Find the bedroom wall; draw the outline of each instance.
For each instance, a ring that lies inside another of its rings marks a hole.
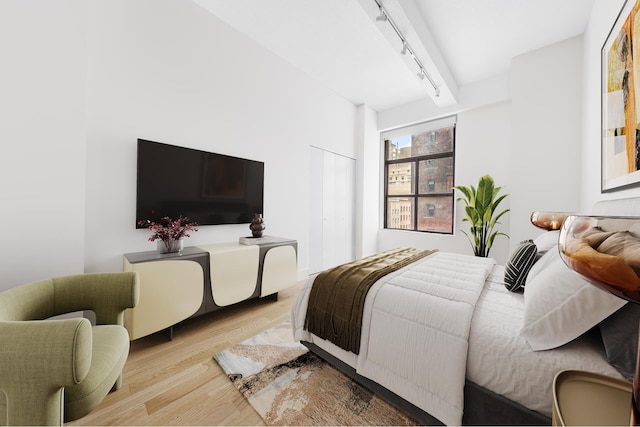
[[[380,172],[381,151],[377,126],[377,112],[366,105],[360,105],[358,109],[356,146],[357,152],[356,171],[356,228],[355,233],[356,239],[355,250],[357,259],[375,253],[378,249],[378,238],[379,218],[381,214],[380,200],[379,196],[382,180]]]
[[[512,60],[512,116],[513,130],[511,143],[512,155],[508,160],[512,168],[509,181],[512,195],[511,206],[511,248],[515,247],[520,241],[534,237],[544,232],[531,225],[529,218],[532,211],[575,211],[580,210],[582,117],[582,85],[583,37],[579,36],[518,56]]]
[[[149,232],[135,229],[136,139],[142,138],[258,160],[265,162],[264,216],[267,234],[298,239],[299,272],[303,275],[308,266],[309,206],[309,146],[313,145],[349,157],[355,157],[356,107],[229,26],[194,3],[179,0],[91,1],[89,11],[89,103],[87,156],[86,271],[121,270],[123,253],[155,249],[147,240]],[[249,233],[248,224],[239,225],[203,226],[188,240],[187,245],[234,241]]]
[[[624,0],[596,0],[594,4],[589,22],[584,35],[584,83],[583,88],[584,104],[582,126],[582,165],[581,212],[591,212],[591,208],[596,201],[640,196],[640,187],[605,193],[601,193],[601,69],[601,49],[618,15],[624,4]]]
[[[25,283],[49,277],[82,272],[84,259],[85,149],[86,48],[87,44],[86,2],[82,0],[9,0],[0,2],[0,38],[2,42],[2,67],[0,83],[0,140],[2,144],[0,175],[0,222],[4,224],[0,253],[2,277],[0,291]]]

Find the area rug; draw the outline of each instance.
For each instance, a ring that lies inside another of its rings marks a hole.
[[[301,343],[294,342],[290,323],[283,323],[218,354],[213,357],[237,388],[268,425],[417,425],[415,421],[349,378],[309,351]]]

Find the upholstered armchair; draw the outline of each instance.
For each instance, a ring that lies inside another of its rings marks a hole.
[[[119,388],[122,382],[122,370],[129,353],[129,336],[123,325],[124,309],[135,307],[139,298],[139,280],[136,272],[83,274],[38,281],[0,292],[0,425],[58,425],[83,417],[96,407],[110,391]],[[48,319],[59,314],[92,310],[97,318],[95,327],[87,318]]]

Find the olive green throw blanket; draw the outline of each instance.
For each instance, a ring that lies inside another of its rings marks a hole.
[[[421,250],[413,248],[401,248],[383,252],[329,269],[319,274],[315,279],[310,293],[305,323],[305,329],[321,338],[328,340],[343,349],[359,355],[362,320],[365,300],[370,287],[380,278],[428,255],[436,250]]]

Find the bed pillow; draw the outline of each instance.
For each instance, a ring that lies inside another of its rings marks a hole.
[[[524,294],[524,318],[521,333],[534,351],[553,349],[568,343],[581,335],[615,312],[625,304],[624,300],[596,287],[568,268],[561,259],[558,250],[550,250],[530,270],[526,283]]]
[[[616,256],[622,258],[626,264],[628,264],[640,277],[640,238],[637,237],[632,233],[628,231],[620,231],[614,233],[605,239],[598,247],[598,252]]]
[[[633,303],[627,303],[623,307],[610,316],[599,324],[599,326],[608,362],[617,369],[624,378],[632,383],[635,371],[638,346],[638,337],[640,317],[640,305]]]
[[[597,227],[592,227],[586,230],[580,234],[580,238],[585,240],[592,248],[596,249],[607,239],[611,236],[617,232],[613,231],[603,231],[600,227],[596,226]]]
[[[552,248],[557,247],[559,238],[560,230],[554,230],[552,231],[548,231],[536,237],[533,241],[537,248],[540,255],[541,256]]]
[[[510,291],[515,292],[523,290],[527,276],[531,268],[538,259],[538,252],[537,247],[533,242],[533,240],[527,240],[520,243],[514,250],[505,264],[505,275],[504,279],[505,287]]]

